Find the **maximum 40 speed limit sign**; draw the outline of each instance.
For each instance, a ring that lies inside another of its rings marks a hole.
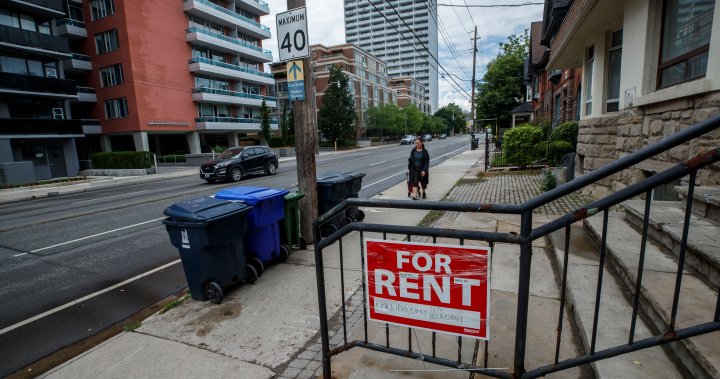
[[[307,31],[307,16],[305,6],[281,13],[276,14],[276,26],[278,40],[279,60],[284,61],[300,58],[309,57],[309,41]]]

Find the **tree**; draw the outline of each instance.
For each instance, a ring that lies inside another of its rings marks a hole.
[[[465,127],[465,123],[466,115],[459,106],[453,103],[448,104],[448,105],[441,108],[433,115],[444,119],[448,126],[455,133],[462,131]],[[440,133],[445,133],[450,134],[450,131],[446,130]]]
[[[424,124],[424,120],[425,114],[420,110],[413,104],[403,107],[403,121],[406,125],[404,134],[413,134],[417,135],[421,132]]]
[[[390,135],[397,136],[403,132],[402,126],[404,125],[404,120],[400,110],[393,104],[388,103],[374,107],[368,109],[368,134],[374,134],[379,137]]]
[[[262,137],[264,138],[266,145],[270,145],[271,134],[270,121],[270,110],[264,99],[261,105],[261,129]]]
[[[291,109],[290,112],[288,119],[288,126],[289,134],[294,136],[295,134],[295,123],[294,125],[295,116],[294,109]]]
[[[322,105],[319,111],[318,120],[318,127],[324,138],[331,141],[354,140],[355,136],[354,121],[355,123],[355,110],[354,101],[348,89],[348,78],[339,67],[332,66],[330,70],[328,87],[324,92]]]
[[[501,43],[499,54],[488,63],[486,72],[478,87],[476,99],[477,119],[488,118],[497,118],[500,127],[509,127],[511,123],[510,111],[524,101],[524,93],[523,74],[524,62],[528,56],[529,39],[526,31],[521,37],[514,34],[508,37],[507,42]]]
[[[280,121],[281,141],[282,145],[287,145],[287,139],[289,128],[289,121],[287,117],[287,109],[288,108],[284,107]]]

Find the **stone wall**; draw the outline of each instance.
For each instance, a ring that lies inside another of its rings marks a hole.
[[[577,151],[576,177],[585,174],[650,144],[672,135],[683,129],[716,115],[720,114],[720,91],[706,94],[626,109],[611,115],[580,120]],[[689,159],[710,148],[720,146],[720,129],[711,134],[672,149],[591,186],[585,190],[585,194],[595,197],[601,197]],[[720,185],[720,165],[717,164],[698,172],[698,184],[711,186]]]

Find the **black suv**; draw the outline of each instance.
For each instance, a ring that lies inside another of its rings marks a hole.
[[[278,159],[276,154],[269,148],[265,146],[250,146],[246,147],[233,147],[226,150],[214,160],[203,163],[200,169],[200,177],[210,182],[217,180],[225,180],[229,179],[236,182],[240,181],[244,175],[255,173],[265,173],[268,175],[273,175],[277,172],[278,164]]]

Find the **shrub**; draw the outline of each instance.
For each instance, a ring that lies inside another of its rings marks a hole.
[[[535,145],[543,139],[543,132],[540,128],[532,126],[520,126],[511,128],[505,132],[502,138],[502,146],[503,152],[506,152],[509,163],[521,167],[527,166],[539,158],[536,154],[534,149]]]
[[[542,183],[541,184],[541,190],[544,192],[550,191],[550,190],[554,189],[557,185],[555,178],[550,171],[546,172]]]
[[[278,137],[271,137],[269,142],[269,146],[273,148],[283,147],[287,147],[288,145],[285,143],[283,143],[284,138],[285,140],[288,138]]]
[[[152,153],[144,151],[122,151],[118,152],[106,152],[96,153],[91,156],[94,168],[99,169],[143,169],[152,167],[153,160],[152,157]]]
[[[570,143],[571,142],[563,141],[558,141],[546,142],[544,141],[537,144],[533,147],[533,153],[537,160],[546,159],[549,165],[555,166],[559,165],[564,155],[576,151]]]
[[[211,152],[220,153],[224,152],[226,149],[226,147],[222,147],[222,146],[217,145],[211,148]]]
[[[550,134],[549,140],[554,141],[564,141],[569,142],[572,146],[574,151],[577,145],[578,129],[578,122],[566,122],[554,128]]]

